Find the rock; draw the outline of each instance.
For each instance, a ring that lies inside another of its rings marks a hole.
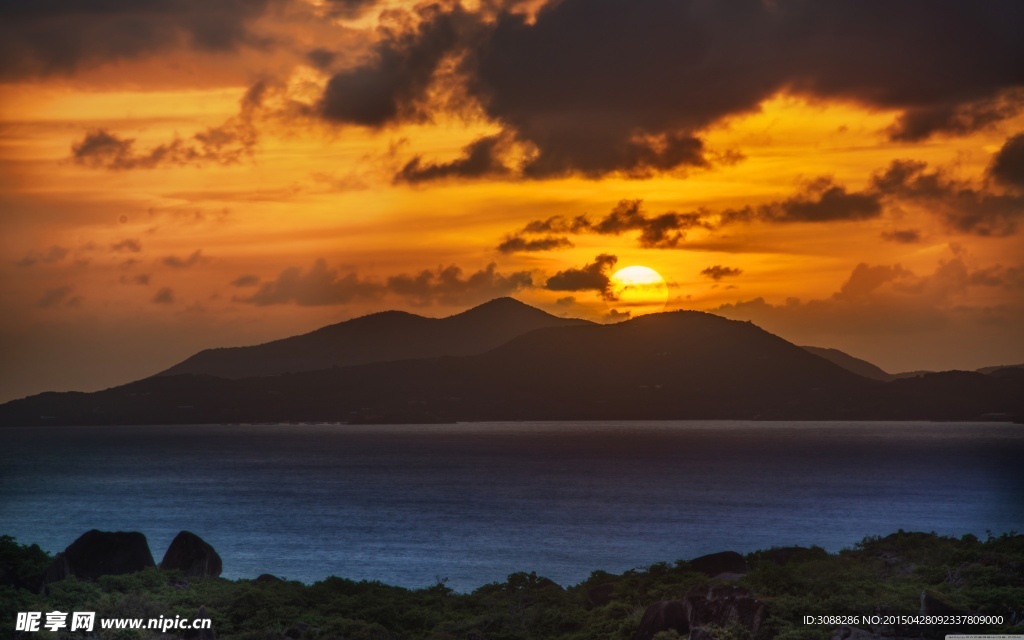
[[[711,587],[696,587],[689,592],[683,602],[690,627],[715,626],[724,628],[737,623],[756,634],[765,619],[765,605],[754,597],[750,591],[742,587],[729,585],[720,585]]]
[[[155,565],[146,537],[141,532],[107,532],[96,530],[90,530],[81,536],[62,552],[58,553],[44,574],[43,583],[48,584],[73,575],[80,579],[93,581],[104,575],[117,575],[133,573]]]
[[[588,602],[592,607],[599,607],[604,606],[612,602],[615,587],[615,583],[605,583],[587,590],[586,594]]]
[[[655,602],[646,609],[637,631],[634,635],[632,640],[650,640],[660,631],[673,630],[680,634],[686,634],[689,630],[689,624],[683,603],[677,600]]]
[[[721,581],[730,582],[738,580],[746,574],[735,573],[731,573],[727,572],[725,573],[721,573],[712,577],[712,581]]]
[[[926,590],[921,592],[919,613],[921,616],[938,615],[966,615],[970,613],[967,610],[957,607],[949,601],[947,597],[940,593],[930,590]]]
[[[186,576],[201,577],[219,577],[222,571],[222,561],[214,548],[197,535],[187,531],[181,531],[174,539],[165,554],[159,566],[163,570],[182,570]]]
[[[934,590],[926,590],[921,592],[919,615],[924,616],[951,615],[970,615],[970,611],[956,606],[944,595]],[[924,635],[931,637],[944,637],[944,633],[956,633],[964,631],[969,627],[961,624],[941,625],[921,625]]]
[[[731,551],[726,551],[698,557],[688,562],[691,568],[710,577],[724,573],[745,574],[750,573],[750,568],[741,554]]]
[[[260,575],[256,578],[255,578],[254,582],[259,583],[273,583],[284,582],[283,579],[273,575],[264,573]]]

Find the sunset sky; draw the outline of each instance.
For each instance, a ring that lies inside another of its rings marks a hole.
[[[0,18],[0,401],[48,390],[94,390],[153,374],[204,348],[258,343],[389,308],[442,317],[506,294],[553,313],[608,322],[628,317],[608,277],[622,266],[649,266],[668,281],[668,309],[702,310],[753,322],[797,344],[839,348],[891,371],[967,368],[1024,362],[1024,8],[1018,0],[984,2],[845,0],[490,0],[431,3],[378,0],[2,0]]]

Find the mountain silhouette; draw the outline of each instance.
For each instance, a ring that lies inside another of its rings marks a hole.
[[[428,357],[468,355],[483,353],[529,331],[546,327],[588,324],[583,320],[560,318],[511,298],[506,297],[496,299],[450,317],[434,319],[400,311],[386,311],[327,326],[309,333],[253,346],[206,349],[158,374],[162,376],[185,374],[212,375],[227,378],[239,378],[274,375],[369,363]]]
[[[803,346],[802,348],[839,366],[860,376],[875,380],[884,381],[892,380],[893,376],[879,367],[865,360],[850,355],[838,349],[809,346]]]
[[[972,372],[948,372],[889,382],[866,379],[754,325],[701,312],[681,311],[648,315],[610,326],[558,319],[511,300],[499,300],[450,318],[433,321],[408,314],[377,314],[326,328],[344,335],[372,336],[384,358],[410,352],[385,347],[382,336],[395,335],[395,326],[445,327],[429,350],[462,336],[477,346],[505,331],[519,331],[525,319],[554,325],[528,331],[482,353],[387,360],[289,373],[234,378],[192,373],[161,375],[95,393],[47,393],[0,405],[0,424],[153,424],[325,421],[330,422],[419,422],[572,419],[903,419],[955,420],[1010,419],[1024,413],[1024,370],[1010,369],[989,375]],[[371,350],[338,340],[346,357],[371,357]],[[288,361],[281,352],[270,351],[276,367]],[[284,340],[273,344],[306,344]]]

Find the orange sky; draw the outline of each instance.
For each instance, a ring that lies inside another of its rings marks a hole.
[[[86,14],[78,58],[52,62],[43,37],[60,26],[42,16],[16,15],[44,36],[12,46],[14,63],[0,75],[0,306],[0,401],[46,390],[93,390],[155,373],[203,348],[263,342],[378,310],[397,308],[432,316],[446,316],[499,295],[509,295],[557,314],[607,321],[619,306],[600,285],[619,266],[642,265],[658,270],[669,284],[669,309],[697,309],[753,321],[795,343],[839,348],[893,371],[958,368],[1024,362],[1024,263],[1021,234],[1024,179],[1010,152],[1024,126],[1019,86],[1000,79],[989,91],[928,97],[972,115],[1001,99],[998,117],[961,117],[920,135],[894,133],[909,110],[924,103],[895,87],[824,89],[802,69],[736,104],[705,106],[731,90],[731,77],[667,95],[660,85],[644,85],[599,56],[611,106],[583,98],[593,87],[580,83],[581,115],[570,96],[544,101],[560,89],[539,75],[561,66],[558,54],[536,68],[536,106],[508,88],[488,58],[513,48],[498,25],[537,41],[574,10],[579,26],[590,19],[580,2],[533,14],[544,3],[458,4],[272,1],[224,5],[243,34],[228,42],[203,47],[187,25],[141,47],[99,46],[115,19],[90,28]],[[612,147],[631,149],[599,166],[562,144],[579,125],[596,158]],[[395,114],[367,112],[359,99],[393,81]],[[447,19],[457,26],[438,62],[421,74],[418,68]],[[898,161],[924,162],[896,187],[880,177]],[[672,102],[636,113],[614,96],[619,84],[637,100]],[[558,289],[549,278],[570,269],[589,276],[577,290]],[[701,145],[699,158],[675,161],[672,135]],[[662,85],[690,81],[671,66],[643,70]],[[482,170],[466,160],[479,140],[494,141]],[[644,245],[653,220],[668,212],[666,235]],[[636,201],[630,219],[609,217],[621,201]],[[557,217],[550,231],[521,233],[529,223]],[[552,243],[499,251],[509,238]],[[548,158],[569,159],[552,171],[537,169]],[[336,111],[329,111],[335,83],[343,89]],[[598,264],[599,255],[615,256],[614,267]],[[582,214],[589,226],[569,227]]]

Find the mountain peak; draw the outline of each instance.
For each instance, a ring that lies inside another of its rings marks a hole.
[[[528,314],[536,316],[556,317],[540,309],[508,296],[496,298],[461,312],[448,317],[452,319],[461,317],[474,318],[497,316],[509,316],[514,315],[518,316]]]
[[[309,333],[253,346],[206,350],[195,355],[158,375],[190,373],[232,378],[273,375],[397,360],[479,354],[499,346],[521,335],[539,328],[583,323],[585,321],[563,319],[509,297],[501,297],[454,315],[439,319],[429,318],[402,311],[382,311],[324,327]]]

